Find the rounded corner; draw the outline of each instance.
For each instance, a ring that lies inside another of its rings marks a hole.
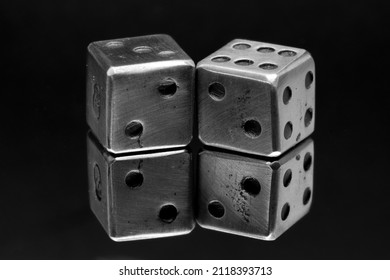
[[[277,161],[267,162],[267,165],[274,171],[276,171],[280,169],[281,167],[281,166],[280,162],[276,160]]]
[[[116,237],[115,237],[111,235],[109,235],[109,238],[113,241],[119,243],[124,241],[120,238]]]
[[[205,140],[201,134],[201,130],[199,128],[198,138],[201,143],[205,145],[211,146],[210,143]]]

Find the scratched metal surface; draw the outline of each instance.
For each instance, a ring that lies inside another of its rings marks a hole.
[[[233,154],[211,151],[203,151],[199,157],[199,173],[198,178],[199,182],[197,198],[197,222],[204,228],[265,240],[274,240],[308,213],[311,205],[313,190],[313,162],[314,158],[313,141],[308,139],[278,160],[271,162],[259,159]],[[257,195],[244,190],[242,183],[245,178],[255,178],[260,184],[260,190]],[[224,213],[221,218],[213,216],[209,209],[209,204],[214,201],[220,202],[224,208]],[[311,156],[311,165],[306,172],[303,167],[305,156],[308,152]],[[292,173],[290,182],[285,187],[284,182],[285,172],[290,169]],[[287,202],[289,206],[288,218],[282,219],[282,209]],[[307,187],[311,193],[305,206],[303,203],[303,196]]]
[[[271,195],[272,173],[271,167],[264,162],[246,157],[237,156],[232,154],[218,152],[204,151],[199,155],[199,167],[197,203],[197,221],[200,226],[210,229],[235,234],[260,237],[269,235],[269,214]],[[262,187],[260,195],[252,196],[242,190],[240,183],[246,175],[257,179]],[[225,213],[223,217],[219,219],[214,217],[209,213],[208,208],[209,203],[215,200],[220,201],[225,208]]]
[[[273,144],[272,139],[274,130],[271,108],[272,104],[271,95],[272,88],[269,84],[260,82],[255,80],[226,74],[221,72],[210,71],[199,67],[197,71],[198,79],[197,85],[198,99],[199,138],[206,145],[245,152],[259,153],[259,151],[273,151]],[[245,134],[243,127],[247,120],[256,120],[261,122],[262,130],[260,137],[252,139]],[[226,96],[220,101],[216,101],[211,98],[208,93],[209,83],[217,82],[226,86]]]
[[[101,41],[93,42],[88,46],[89,51],[98,61],[105,72],[112,68],[142,64],[149,63],[153,63],[157,61],[164,62],[179,60],[191,60],[187,54],[181,48],[171,36],[164,34],[156,34],[154,35],[150,35]]]
[[[195,225],[193,214],[193,192],[191,162],[191,156],[187,151],[183,150],[128,156],[118,156],[114,157],[110,155],[97,145],[95,140],[89,134],[87,138],[88,154],[88,174],[90,205],[92,210],[105,229],[110,238],[116,241],[126,241],[165,237],[187,234],[192,231]],[[139,186],[131,187],[125,181],[130,171],[140,172],[143,176],[143,181]],[[177,210],[177,215],[172,215],[173,220],[165,221],[161,218],[161,210],[164,205],[173,205]],[[101,196],[97,195],[96,187],[100,188]],[[98,165],[100,177],[96,175],[96,167]]]
[[[240,39],[235,39],[197,64],[198,78],[197,86],[199,127],[199,136],[204,144],[242,152],[275,157],[279,156],[290,148],[307,138],[314,131],[315,115],[315,75],[314,62],[309,53],[302,49]],[[260,123],[261,133],[253,138],[244,132],[244,125],[247,120],[254,120]],[[209,95],[209,86],[215,82],[221,83],[225,88],[225,96],[217,101]],[[310,70],[313,74],[313,80],[309,88],[305,88],[305,77]],[[286,139],[284,135],[284,128],[289,121],[292,125],[292,134]],[[286,104],[283,100],[283,94],[287,86],[291,88],[291,97]],[[305,124],[305,114],[308,109],[311,114],[311,120],[307,128]],[[258,67],[265,64],[278,66],[274,69],[262,69]],[[294,56],[285,56],[278,54],[284,51],[295,52]],[[235,45],[247,45],[247,49],[235,49]],[[239,65],[236,61],[251,61],[246,65]],[[265,53],[257,51],[262,48],[273,50]]]
[[[269,240],[273,240],[277,238],[306,215],[310,210],[313,201],[314,185],[314,141],[310,138],[304,141],[277,161],[281,167],[275,168],[274,175],[273,192],[270,213],[270,228],[271,226]],[[290,210],[286,219],[282,221],[282,209],[287,202]],[[284,177],[287,170],[291,170],[291,181],[286,187],[284,184]]]
[[[181,147],[186,145],[192,140],[192,133],[195,67],[193,61],[177,44],[169,35],[152,35],[146,36],[95,42],[88,45],[87,96],[87,122],[93,132],[102,144],[112,153],[121,153],[162,148]],[[126,126],[133,121],[142,123],[142,133],[130,138],[126,133]],[[175,89],[172,94],[161,94],[159,87],[167,82],[175,84]]]

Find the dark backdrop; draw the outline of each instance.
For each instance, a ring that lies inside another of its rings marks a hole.
[[[3,1],[0,5],[1,45],[1,126],[0,259],[104,259],[108,258],[239,259],[375,259],[390,258],[389,159],[389,90],[387,73],[389,52],[388,33],[386,20],[388,8],[384,3],[372,1],[319,1],[299,0],[287,2],[277,1],[128,1]],[[194,61],[198,61],[234,38],[243,38],[304,48],[310,51],[316,61],[317,85],[317,113],[315,138],[315,196],[311,213],[275,242],[266,242],[197,228],[188,236],[122,243],[115,243],[109,239],[89,208],[88,201],[86,167],[85,76],[86,46],[92,41],[150,34],[165,33],[172,35]]]

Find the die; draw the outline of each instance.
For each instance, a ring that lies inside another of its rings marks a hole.
[[[197,86],[199,129],[199,138],[206,145],[247,153],[273,157],[277,157],[307,137],[314,131],[315,111],[315,68],[314,61],[308,52],[301,49],[240,39],[236,39],[226,45],[197,64]]]
[[[112,240],[117,241],[125,241],[182,235],[191,232],[194,227],[192,173],[191,155],[185,150],[139,154],[125,156],[121,155],[114,156],[110,154],[101,146],[90,132],[87,138],[89,195],[90,207]]]
[[[87,89],[86,99],[87,123],[101,144],[111,153],[121,153],[163,148],[184,147],[191,141],[192,135],[195,64],[169,35],[154,35],[95,42],[91,43],[88,47],[87,70]]]
[[[197,203],[197,221],[199,225],[205,228],[265,240],[274,240],[309,212],[311,206],[313,189],[313,177],[314,145],[312,139],[308,139],[279,159],[271,162],[257,158],[228,153],[213,151],[203,151],[199,156],[199,185]]]

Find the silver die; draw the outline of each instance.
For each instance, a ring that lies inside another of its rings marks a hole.
[[[313,193],[314,145],[312,139],[308,139],[278,160],[270,162],[264,160],[220,152],[204,151],[199,155],[199,181],[197,207],[197,221],[200,226],[209,229],[264,240],[274,240],[282,234],[309,212],[311,206]]]
[[[111,239],[115,241],[127,241],[174,236],[186,234],[192,231],[195,225],[193,210],[193,192],[191,156],[187,151],[183,150],[126,156],[113,156],[103,149],[91,135],[87,136],[88,160],[88,173],[90,206],[95,215],[102,225]]]
[[[246,40],[236,39],[197,64],[197,87],[198,101],[199,135],[202,142],[207,145],[253,154],[274,157],[279,156],[286,151],[309,136],[314,131],[315,113],[315,69],[314,60],[308,52],[302,49]]]
[[[192,133],[195,67],[194,63],[191,59],[169,35],[151,35],[146,36],[94,42],[88,46],[86,103],[87,109],[87,123],[102,145],[112,153],[119,153],[186,146],[192,140]]]

